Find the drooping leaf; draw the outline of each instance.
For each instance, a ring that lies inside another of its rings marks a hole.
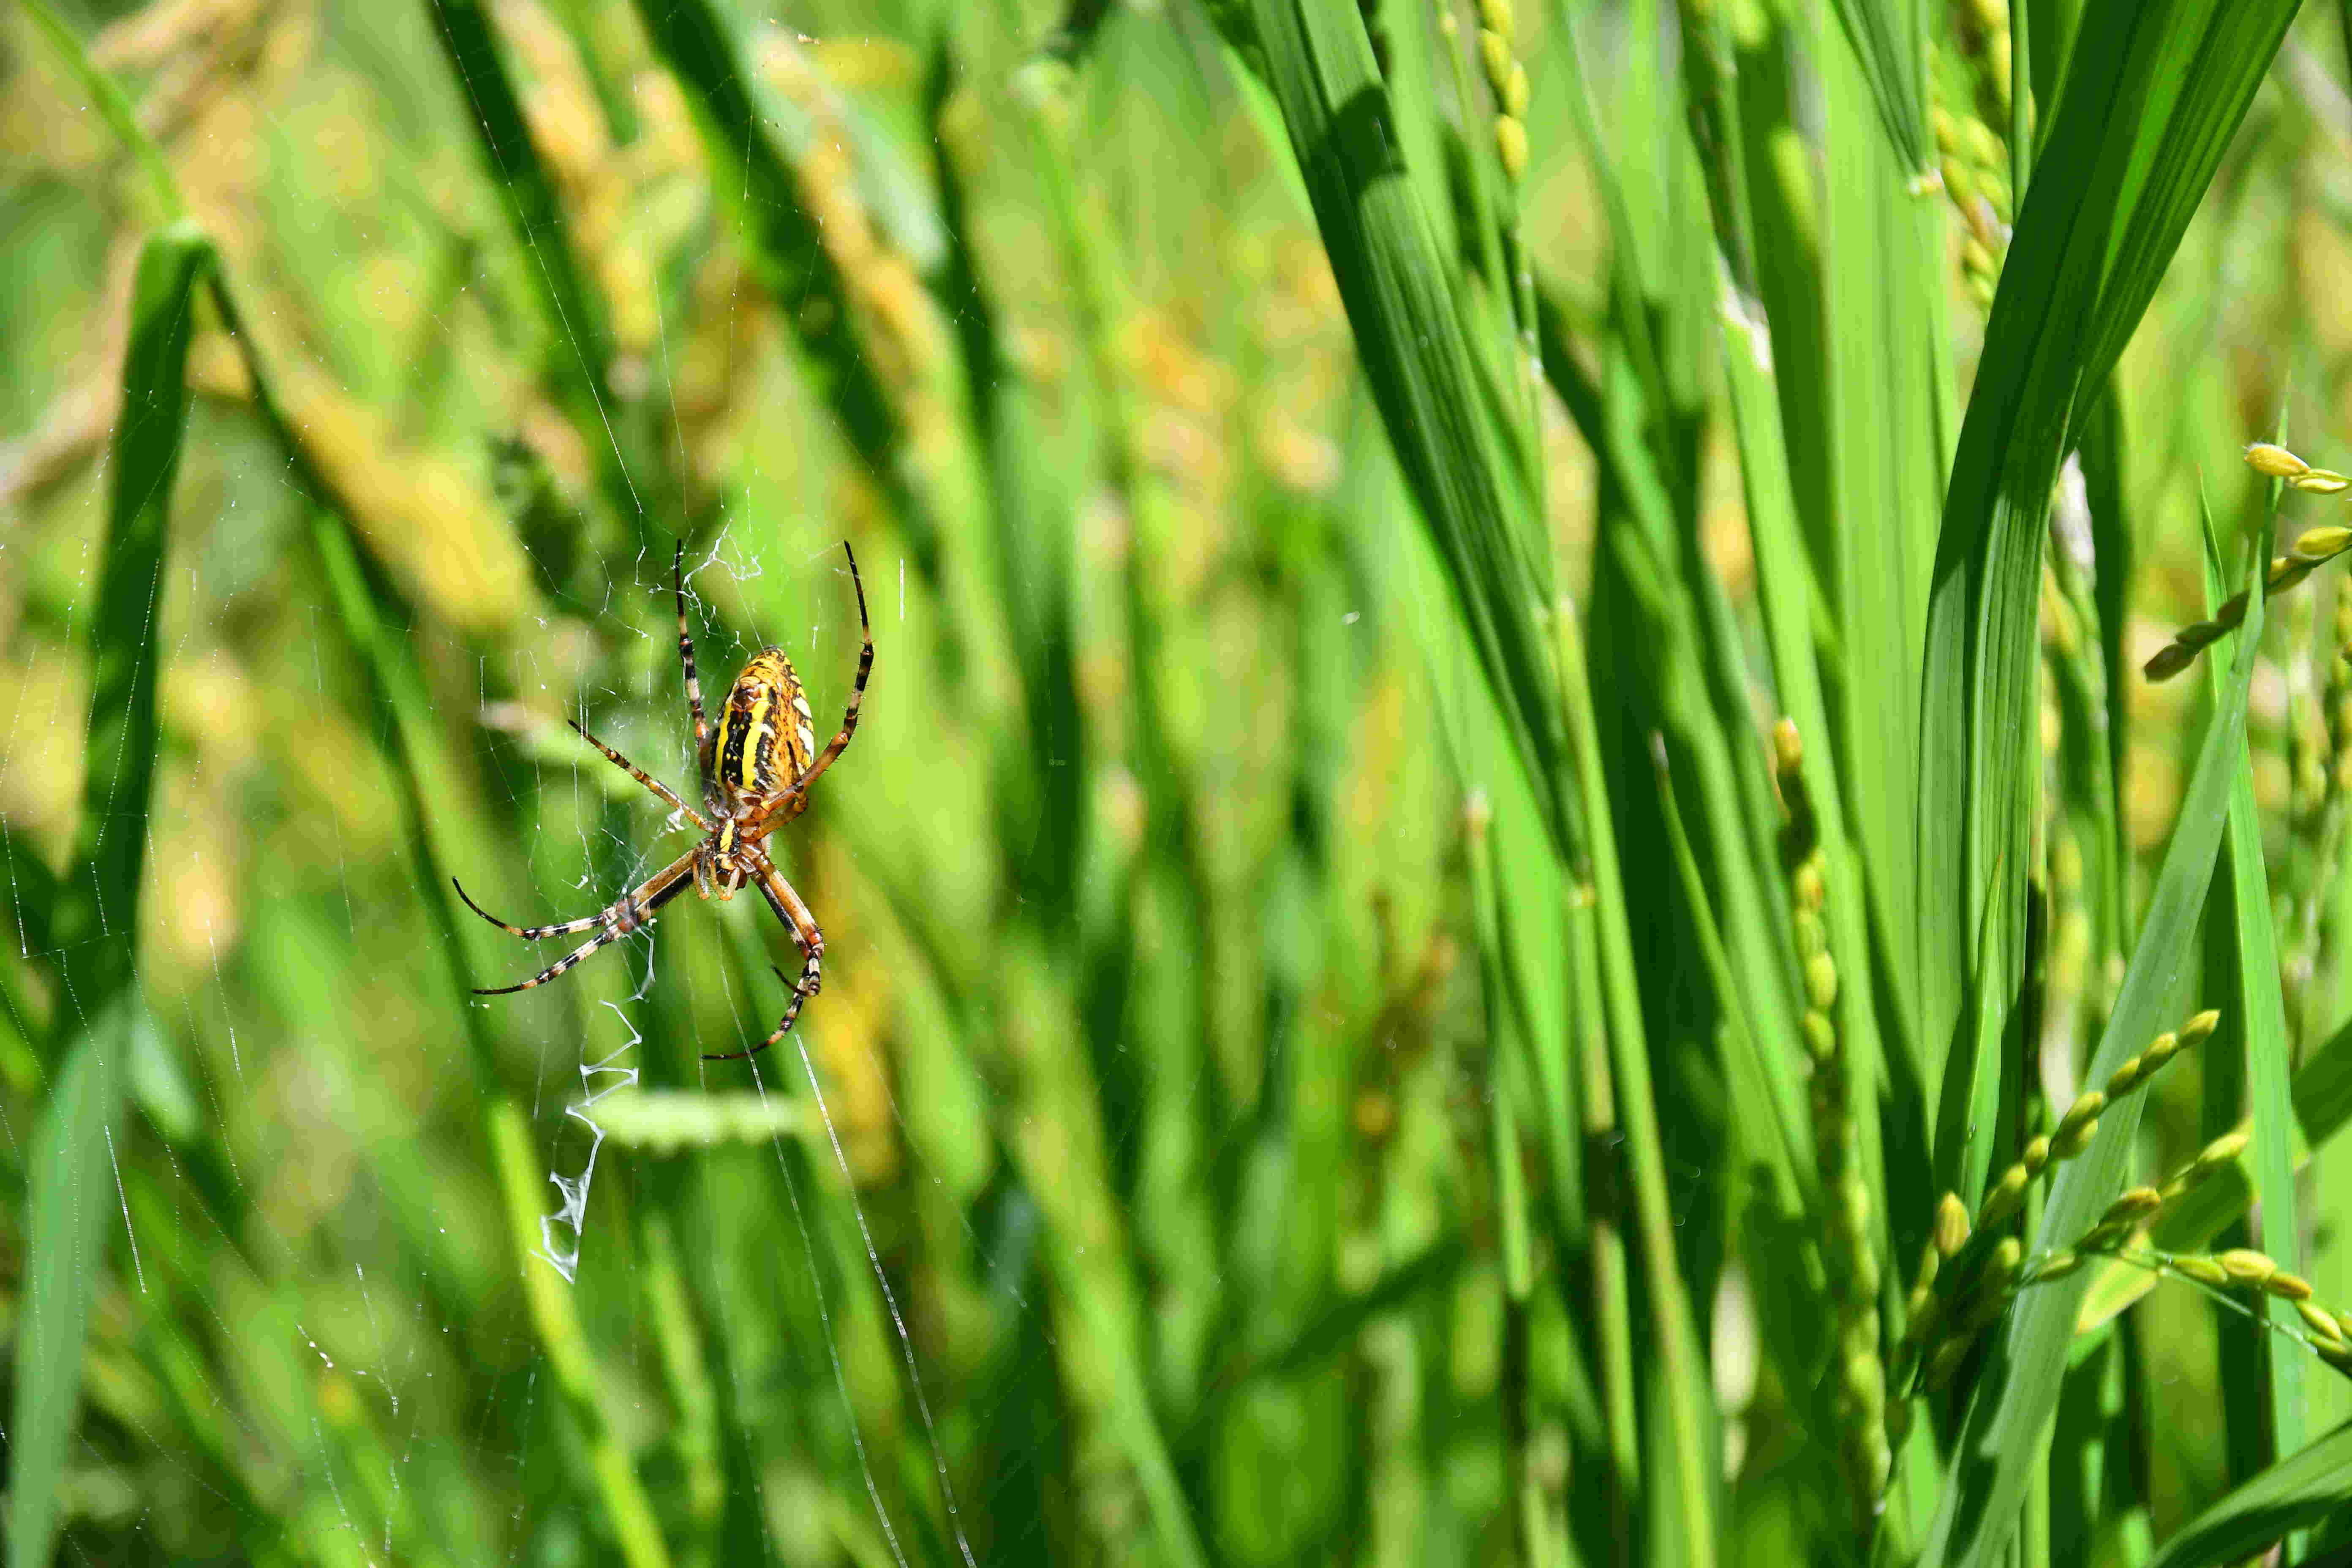
[[[92,676],[80,824],[69,868],[58,886],[50,935],[66,999],[56,1008],[47,1054],[55,1085],[34,1135],[26,1218],[25,1277],[16,1346],[16,1396],[9,1433],[9,1562],[12,1568],[47,1564],[58,1526],[61,1483],[81,1380],[83,1342],[118,1202],[113,1137],[136,1011],[139,898],[159,741],[156,700],[169,508],[187,419],[186,363],[197,290],[215,260],[211,240],[193,223],[180,219],[156,233],[142,249],[134,283],[120,414],[110,449],[107,531],[96,608],[87,633]]]

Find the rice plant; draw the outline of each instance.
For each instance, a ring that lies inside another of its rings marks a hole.
[[[0,21],[0,1447],[8,1563],[1903,1564],[2326,1563],[2352,1543],[2352,1268],[2338,1131],[2352,1121],[2352,595],[2345,592],[2352,17],[2274,0],[1620,0],[749,6],[735,0],[420,0],[413,5],[25,0]],[[845,709],[858,742],[803,786]],[[497,996],[587,941],[593,960]]]

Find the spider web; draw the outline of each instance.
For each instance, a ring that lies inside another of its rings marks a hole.
[[[173,955],[152,966],[151,1011],[136,1037],[133,1102],[146,1113],[152,1134],[123,1148],[109,1130],[131,1265],[120,1286],[134,1313],[164,1289],[143,1262],[162,1213],[173,1226],[232,1254],[247,1240],[221,1226],[222,1207],[187,1203],[187,1157],[217,1157],[231,1201],[281,1246],[300,1246],[322,1217],[383,1205],[350,1169],[319,1169],[322,1143],[338,1145],[325,1164],[374,1138],[403,1136],[371,1111],[361,1064],[410,1065],[394,1099],[431,1100],[430,1079],[462,1073],[465,1056],[453,1035],[435,1037],[437,1003],[367,1017],[360,1008],[334,1006],[331,988],[347,981],[421,997],[437,987],[430,949],[415,944],[414,875],[403,875],[397,847],[364,804],[382,799],[382,717],[352,703],[331,614],[289,595],[265,559],[299,542],[301,494],[293,475],[258,449],[255,430],[234,408],[199,395],[187,438],[158,636],[167,680],[197,689],[175,694],[235,709],[231,747],[182,734],[188,754],[181,767],[167,766],[148,824],[151,900],[169,906],[142,922],[152,931],[161,922]],[[434,687],[436,719],[520,764],[525,784],[504,801],[541,887],[572,887],[579,902],[604,903],[646,871],[663,825],[632,805],[619,809],[593,753],[565,743],[556,722],[566,708],[613,735],[672,781],[692,777],[690,738],[677,740],[685,717],[661,562],[620,556],[627,573],[593,599],[549,593],[541,629],[619,645],[624,651],[552,669],[524,635],[491,654],[435,611],[451,607],[421,553],[389,549],[391,577],[425,604],[397,631],[442,678]],[[112,342],[47,378],[46,407],[28,396],[8,417],[24,435],[7,451],[11,505],[35,509],[36,527],[0,544],[17,590],[7,595],[12,665],[0,777],[15,956],[32,963],[46,956],[32,943],[26,901],[34,860],[54,864],[71,812],[86,689],[68,654],[84,637],[94,606],[107,481],[102,439],[118,356],[127,265],[135,239],[128,231],[109,245],[109,279],[83,306]],[[681,919],[688,901],[665,911],[670,918],[600,963],[626,973],[593,1007],[535,1005],[535,995],[505,1027],[517,1041],[533,1043],[540,1059],[530,1113],[533,1154],[552,1205],[537,1215],[538,1246],[525,1264],[585,1290],[599,1266],[618,1270],[621,1297],[637,1292],[641,1264],[604,1201],[613,1154],[599,1113],[616,1096],[637,1089],[645,1040],[635,1015],[667,975],[667,936],[682,924],[708,943],[709,923]],[[297,1436],[296,1475],[380,1561],[410,1558],[419,1483],[419,1378],[431,1378],[430,1358],[404,1344],[385,1295],[417,1303],[436,1289],[436,1268],[403,1248],[345,1234],[331,1243],[353,1299],[246,1325],[209,1304],[205,1330],[217,1340],[282,1333],[299,1348],[332,1403],[360,1384],[380,1389],[383,1426],[398,1446],[366,1461],[331,1436],[333,1418],[312,1410],[310,1442]],[[853,1519],[830,1527],[846,1541],[877,1531],[892,1561],[910,1560],[868,1449],[843,1352],[831,1337],[836,1304],[827,1297],[856,1283],[829,1280],[812,1206],[846,1208],[872,1275],[863,1283],[887,1303],[909,1386],[925,1427],[950,1535],[961,1558],[972,1561],[950,1491],[948,1458],[932,1426],[914,1342],[901,1312],[831,1117],[818,1066],[799,1039],[771,1062],[796,1067],[817,1107],[836,1181],[814,1191],[778,1134],[767,1142],[789,1202],[803,1270],[827,1332],[826,1356],[872,1516],[862,1530]],[[250,711],[266,700],[249,670],[297,677],[292,700],[318,721],[294,762],[308,759],[314,833],[298,832],[320,886],[267,894],[258,877],[240,886],[206,879],[252,851],[207,803],[250,788],[256,751],[265,767],[289,767],[268,721]],[[782,554],[788,574],[808,578],[804,599],[837,574],[815,563],[832,549],[821,510],[789,508],[798,525],[776,529],[763,509],[740,496],[697,544],[696,574],[716,570],[728,582],[736,612]],[[855,621],[844,626],[836,609],[793,629],[754,606],[746,638],[703,632],[704,680],[715,708],[733,669],[761,641],[808,652],[855,651]],[[428,332],[498,353],[482,309],[514,283],[477,258],[417,322]],[[495,1392],[496,1377],[476,1421],[509,1428],[519,1477],[547,1425],[529,1412],[542,1398],[545,1352],[528,1353],[518,1363],[521,1388]],[[257,923],[290,971],[308,972],[318,1007],[305,1021],[268,1016],[273,1001],[250,975]],[[739,1039],[707,1042],[712,1051],[756,1044],[770,1026],[753,1010],[782,1005],[736,990],[736,967],[719,965],[687,984],[717,978]],[[68,1522],[139,1528],[137,1509],[100,1494],[78,1496]],[[274,658],[239,624],[268,605],[298,640]],[[359,378],[326,387],[312,407],[329,420],[355,409],[374,390]],[[26,1102],[17,1095],[0,1104],[0,1133],[20,1162],[27,1156]],[[451,712],[451,668],[474,668],[475,713]],[[133,1205],[142,1172],[123,1187],[122,1165],[142,1159],[161,1161],[143,1194],[161,1203]],[[429,1177],[403,1195],[422,1205],[422,1221],[443,1236]],[[84,1436],[77,1473],[107,1473],[103,1439]],[[396,923],[383,920],[388,872],[411,910]],[[743,1068],[697,1081],[719,1095],[741,1095]],[[814,690],[836,700],[846,685],[830,668],[809,670]],[[609,421],[604,430],[634,505],[643,506]],[[300,916],[268,917],[253,905],[262,896],[305,906]],[[183,1481],[224,1500],[198,1466],[174,1465]],[[660,715],[658,724],[612,721],[615,702]],[[268,1422],[252,1416],[230,1419],[247,1438],[268,1438]],[[306,1137],[285,1115],[289,1096],[312,1114]],[[666,384],[672,370],[667,322],[655,344]],[[729,290],[727,312],[755,321],[764,314]],[[772,1080],[756,1061],[748,1091],[766,1100]],[[822,1030],[824,997],[804,1013],[801,1029]],[[200,342],[194,380],[207,387],[205,356],[218,342]],[[788,941],[731,933],[747,951]],[[672,1028],[666,1049],[705,1043]],[[728,916],[767,918],[755,898]],[[387,953],[387,925],[411,943]],[[543,563],[536,574],[543,588],[558,574]],[[471,1223],[469,1241],[499,1240]],[[370,135],[364,111],[345,125]],[[763,460],[755,452],[748,476],[755,486]],[[346,239],[355,259],[368,241]],[[404,68],[430,68],[429,55]]]
[[[526,1221],[498,1184],[465,1032],[387,767],[394,720],[373,697],[312,564],[303,492],[247,407],[217,331],[200,335],[162,614],[166,752],[149,818],[131,1109],[110,1139],[127,1244],[110,1267],[71,1463],[68,1538],[88,1558],[121,1540],[163,1553],[230,1549],[278,1528],[374,1563],[503,1554],[510,1562],[589,1553],[627,1531],[605,1444],[658,1529],[723,1561],[1040,1561],[1077,1533],[1115,1541],[1177,1511],[1122,1431],[1157,1395],[1073,1388],[1096,1266],[1077,1245],[1062,1278],[1046,1260],[1067,1222],[1050,1158],[1024,1165],[1021,1062],[957,1033],[1017,1036],[1036,843],[974,847],[1027,649],[993,649],[962,621],[986,588],[927,582],[862,470],[790,323],[805,301],[768,300],[657,70],[644,69],[627,104],[583,86],[594,39],[520,4],[497,11],[511,57],[542,99],[536,130],[592,110],[609,161],[651,160],[662,136],[688,135],[687,153],[635,174],[637,245],[609,223],[583,251],[646,264],[593,285],[652,311],[588,379],[589,416],[562,414],[533,365],[528,305],[553,263],[512,243],[424,21],[372,18],[372,7],[212,24],[194,41],[211,98],[163,70],[189,16],[157,7],[103,37],[182,130],[268,165],[231,165],[198,191],[297,421],[357,478],[369,559],[406,617],[389,633],[414,657],[447,757],[426,760],[426,808],[444,872],[517,924],[558,921],[608,905],[692,844],[692,830],[564,729],[574,719],[697,805],[696,762],[676,652],[669,541],[688,538],[686,583],[706,703],[716,713],[733,671],[768,644],[786,648],[807,684],[821,743],[838,721],[860,640],[840,537],[858,544],[877,649],[857,742],[772,845],[829,939],[826,984],[794,1031],[750,1062],[699,1062],[765,1039],[797,953],[757,898],[678,900],[553,986],[469,1001],[520,1096],[530,1163]],[[41,956],[26,937],[25,880],[70,841],[107,482],[105,437],[136,235],[104,196],[95,152],[31,182],[11,221],[96,260],[55,309],[112,335],[79,354],[63,331],[0,338],[37,367],[0,396],[0,781],[12,945],[28,975]],[[1234,901],[1272,929],[1293,894],[1251,858],[1290,812],[1284,650],[1247,630],[1226,650],[1219,574],[1265,571],[1245,539],[1221,533],[1172,570],[1187,576],[1210,631],[1176,627],[1200,665],[1183,733],[1218,819],[1202,873],[1250,889]],[[1036,493],[1077,537],[1078,697],[1097,726],[1092,753],[1019,741],[1037,778],[1087,771],[1069,799],[1109,848],[1141,864],[1156,822],[1124,838],[1153,787],[1119,679],[1086,662],[1115,639],[1126,521],[1088,461],[1043,466]],[[1236,1071],[1203,1047],[1153,1060],[1126,1025],[1069,1023],[1102,1083],[1047,1131],[1140,1193],[1162,1156],[1146,1108],[1208,1112]],[[1456,1112],[1475,1119],[1476,1074],[1444,1049],[1434,1017],[1453,994],[1442,969],[1425,996],[1375,975],[1349,1028],[1396,1058],[1383,1092],[1433,1150]],[[1121,995],[1189,998],[1212,958],[1181,936],[1166,887],[1119,893],[1140,910]],[[1428,845],[1357,883],[1399,892],[1398,973],[1416,974],[1443,886]],[[1264,460],[1302,510],[1332,495],[1339,463],[1322,426],[1286,428]],[[1051,429],[1095,444],[1082,418],[1050,424],[1064,363],[1008,301],[1004,355]],[[461,937],[480,984],[508,984],[580,940]],[[29,1051],[0,1064],[0,1142],[21,1165],[41,1096]],[[1161,400],[1192,422],[1145,424],[1164,468],[1199,461],[1223,414],[1185,405],[1191,381]],[[1269,1036],[1335,1006],[1315,973],[1254,982]],[[1285,352],[1344,363],[1336,308],[1314,267]],[[1223,1289],[1246,1250],[1209,1245],[1132,1307]],[[1376,650],[1388,608],[1335,569],[1323,623]],[[1425,758],[1373,751],[1419,818],[1436,820],[1451,795]],[[1073,1523],[1057,1479],[1126,1465],[1103,1519]],[[761,34],[777,50],[849,72],[861,39]],[[1206,1342],[1189,1421],[1240,1376]],[[575,221],[594,213],[594,160],[566,164]],[[1329,370],[1297,401],[1345,432]],[[1129,196],[1136,222],[1183,232],[1147,186]],[[551,1281],[577,1339],[550,1338]]]
[[[133,1100],[151,1122],[150,1137],[112,1152],[137,1310],[159,1293],[142,1259],[164,1222],[232,1255],[248,1239],[222,1224],[223,1207],[187,1201],[188,1159],[214,1156],[228,1178],[231,1202],[280,1246],[299,1246],[354,1211],[415,1205],[411,1226],[499,1247],[497,1230],[445,1207],[431,1178],[395,1196],[368,1188],[399,1160],[372,1161],[355,1152],[382,1138],[427,1135],[433,1079],[463,1080],[465,1051],[453,1035],[436,1029],[437,966],[414,919],[419,891],[382,821],[383,716],[354,701],[331,613],[272,578],[267,562],[299,547],[302,491],[233,404],[223,405],[201,341],[194,377],[200,393],[187,436],[161,627],[166,680],[218,676],[222,689],[194,693],[236,711],[245,754],[190,742],[184,766],[166,768],[149,821],[151,900],[143,924],[171,928],[164,973],[148,983],[154,1011],[139,1035]],[[417,605],[397,628],[433,679],[435,719],[473,748],[539,889],[585,908],[606,902],[691,840],[666,835],[632,784],[561,733],[568,710],[675,784],[691,781],[691,738],[685,733],[663,559],[597,551],[597,564],[623,574],[576,570],[543,559],[549,546],[516,524],[545,609],[530,617],[573,658],[550,658],[530,629],[486,640],[449,620],[467,596],[430,553],[378,534],[379,564]],[[720,963],[678,973],[669,941],[792,951],[754,898],[724,913],[722,930],[674,903],[660,925],[597,957],[604,976],[591,1005],[538,993],[473,1005],[507,1008],[499,1028],[537,1054],[530,1112],[531,1155],[546,1185],[536,1247],[524,1265],[559,1277],[568,1291],[625,1300],[647,1288],[626,1210],[606,1198],[614,1156],[603,1114],[646,1075],[639,1013],[666,986],[683,991],[660,1046],[715,1051],[756,1045],[782,997],[753,991],[745,975],[764,977],[764,963]],[[782,1052],[720,1071],[698,1064],[695,1085],[720,1097],[749,1093],[766,1102],[788,1067],[816,1110],[824,1163],[802,1160],[781,1133],[765,1143],[787,1201],[797,1255],[772,1261],[801,1272],[824,1333],[823,1356],[870,1510],[826,1528],[846,1544],[864,1538],[900,1564],[929,1559],[937,1521],[910,1538],[909,1508],[943,1516],[947,1542],[972,1563],[914,1338],[807,1039],[828,1026],[822,995]],[[84,637],[101,563],[107,405],[125,309],[131,231],[110,243],[107,286],[86,300],[90,320],[112,323],[100,349],[47,378],[46,405],[26,396],[8,423],[26,433],[6,454],[12,504],[42,506],[32,533],[0,544],[22,589],[9,605],[13,666],[5,742],[0,742],[0,822],[6,827],[13,947],[32,963],[19,859],[56,860],[86,705],[69,660],[57,658]],[[403,1560],[416,1547],[425,1473],[445,1466],[421,1409],[435,1359],[403,1331],[394,1301],[406,1301],[411,1331],[427,1317],[446,1259],[422,1259],[391,1238],[344,1232],[329,1242],[349,1288],[296,1290],[328,1299],[248,1325],[208,1302],[193,1342],[282,1335],[324,1392],[295,1436],[293,1473],[376,1560]],[[791,647],[818,700],[838,700],[856,626],[842,618],[845,595],[816,602],[840,584],[825,507],[759,500],[781,488],[755,443],[721,477],[715,522],[698,531],[690,572],[706,695],[715,709],[749,651],[770,641]],[[938,1494],[910,1499],[864,1431],[876,1402],[860,1406],[836,1322],[857,1294],[880,1302],[922,1427]],[[306,841],[290,863],[321,874],[319,887],[266,892],[254,845],[239,842],[207,803],[251,788],[256,766],[298,773],[306,761],[317,775],[292,794],[310,808],[308,829],[270,836]],[[457,383],[503,370],[496,314],[520,295],[517,279],[481,256],[471,256],[415,324],[461,346],[449,369]],[[519,1480],[551,1424],[540,1413],[552,1381],[543,1348],[509,1358],[510,1367],[470,1396],[478,1435],[501,1429]],[[310,420],[367,419],[383,378],[348,370],[318,392]],[[294,678],[292,701],[315,720],[314,734],[290,747],[257,709],[263,679]],[[270,1016],[287,1000],[253,979],[256,948],[269,942],[285,971],[315,980],[306,1015]],[[333,1437],[351,1389],[374,1387],[390,1452]],[[670,405],[663,434],[682,447],[670,322],[657,320],[650,372]],[[864,1280],[837,1277],[824,1247],[827,1212],[846,1214],[867,1267]],[[69,1525],[142,1529],[140,1509],[84,1496],[67,1510]],[[879,622],[892,599],[902,628],[907,612],[904,561],[886,558],[871,586]],[[641,520],[646,499],[601,395],[600,435]],[[257,1500],[225,1497],[204,1466],[173,1460],[163,1443],[166,1468],[231,1513]],[[715,574],[741,633],[712,635],[698,580]],[[719,314],[772,331],[773,319],[739,278]],[[763,1499],[767,1551],[786,1560],[808,1560],[772,1534],[798,1492]],[[25,1100],[0,1103],[0,1131],[21,1161],[27,1154]],[[362,1064],[392,1069],[399,1109],[372,1107]],[[86,1479],[109,1473],[103,1438],[84,1436],[75,1471]],[[226,1425],[236,1437],[265,1444],[272,1435],[264,1416],[230,1410]],[[263,613],[292,633],[292,647],[271,650],[242,621]],[[728,352],[762,359],[760,374],[785,380],[773,343],[728,342]],[[337,1006],[336,986],[354,983],[370,1002],[408,991],[418,1005]],[[383,237],[342,234],[329,258],[362,260]],[[700,1039],[693,1024],[713,1012],[731,1019],[737,1038]],[[814,436],[822,416],[785,396],[779,416]],[[331,365],[349,343],[313,342],[295,348]],[[886,681],[904,655],[878,625]],[[339,128],[362,137],[375,134],[364,107]],[[379,427],[365,431],[390,448],[425,444]],[[474,712],[451,709],[470,666]],[[246,859],[243,885],[205,883]],[[728,1245],[724,1216],[709,1213],[712,1246]],[[262,898],[301,906],[299,915],[257,908]],[[708,1302],[723,1338],[729,1301]],[[526,1524],[518,1544],[563,1524]],[[281,120],[269,133],[299,137],[304,126]],[[397,62],[402,70],[431,70],[429,56]],[[322,52],[348,69],[352,55],[331,45]],[[521,920],[571,915],[508,908]],[[751,1481],[769,1492],[777,1474],[770,1468]],[[785,604],[809,617],[795,625],[777,613]],[[616,1374],[600,1368],[608,1406]],[[515,956],[520,973],[535,968],[529,949]],[[699,238],[705,250],[729,242],[716,232]],[[746,1449],[757,1447],[748,1426],[734,1436]],[[835,968],[835,995],[856,969]]]

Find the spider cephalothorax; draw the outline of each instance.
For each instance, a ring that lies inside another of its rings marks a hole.
[[[757,886],[803,953],[804,964],[782,1020],[766,1040],[746,1051],[705,1056],[709,1060],[731,1059],[762,1051],[791,1029],[805,1000],[821,989],[824,938],[806,906],[773,865],[763,846],[768,835],[805,810],[809,787],[846,748],[855,731],[875,649],[854,554],[844,545],[858,604],[864,643],[841,730],[821,753],[816,752],[810,709],[799,678],[782,648],[764,647],[749,660],[727,693],[715,728],[706,718],[682,590],[682,542],[672,564],[680,650],[703,789],[704,810],[699,812],[575,722],[572,726],[590,743],[693,824],[705,837],[691,849],[598,914],[552,925],[520,928],[491,916],[457,888],[473,912],[514,935],[531,940],[592,930],[595,936],[528,981],[477,993],[502,995],[556,979],[602,947],[651,923],[660,907],[692,885],[701,898],[727,900],[746,885]]]

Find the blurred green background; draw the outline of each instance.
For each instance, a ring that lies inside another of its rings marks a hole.
[[[121,86],[169,181],[127,154],[40,14],[0,14],[0,1319],[19,1332],[37,1268],[89,1292],[79,1405],[54,1475],[63,1561],[745,1563],[1696,1561],[1672,1545],[1660,1412],[1618,1418],[1596,1331],[1619,1132],[1527,1041],[1600,1007],[1559,947],[1582,875],[1530,901],[1544,792],[1530,792],[1424,525],[1246,30],[1218,6],[153,4],[58,6],[62,27]],[[1401,135],[1475,324],[1506,317],[1527,260],[1526,337],[1493,333],[1495,364],[1540,351],[1559,396],[1538,396],[1516,460],[1559,588],[1591,605],[1591,687],[1619,814],[1670,1205],[1708,1399],[1725,1559],[1838,1562],[1847,1531],[1822,1422],[1761,1316],[1738,1030],[1782,1049],[1803,1007],[1774,859],[1767,726],[1793,705],[1759,597],[1755,498],[1715,337],[1706,164],[1675,103],[1674,6],[1528,5],[1506,37],[1531,82],[1514,197],[1465,7],[1370,5]],[[2074,1083],[2197,754],[2205,683],[2070,686],[2104,639],[2134,668],[2201,605],[2200,494],[2225,524],[2260,516],[2259,481],[2238,462],[2284,407],[2314,461],[2334,462],[2352,352],[2351,126],[2335,16],[2290,34],[2115,375],[2105,538],[2130,566],[2052,577],[2042,1027],[2032,1048]],[[450,911],[450,875],[519,922],[585,914],[691,844],[564,726],[574,719],[681,791],[694,776],[667,567],[681,538],[706,691],[765,642],[808,681],[821,739],[837,721],[859,643],[843,541],[862,565],[877,656],[856,742],[774,843],[824,927],[824,992],[750,1062],[705,1062],[772,1026],[797,963],[751,896],[673,906],[557,986],[483,1000],[555,957]],[[1895,416],[1810,402],[1833,355],[1881,342],[1819,292],[1820,221],[1850,153],[1823,127],[1867,100],[1829,9],[1800,1],[1732,7],[1752,118],[1747,178],[1782,195],[1751,236],[1848,797],[1874,765],[1853,748],[1878,722],[1837,531],[1883,528],[1927,542],[1911,559],[1923,604],[1935,518],[1816,511],[1807,463]],[[2273,1456],[2182,1415],[2245,1397],[2262,1335],[2180,1289],[2158,1289],[2085,1384],[2120,1458],[2073,1509],[2122,1562]],[[2288,1006],[2302,1047],[2341,1024],[2333,586],[2280,603],[2274,657],[2255,670],[2248,753],[2267,826]],[[167,548],[147,616],[111,619],[100,590],[141,250],[170,184],[215,248],[241,331],[208,296],[194,313]],[[143,847],[134,925],[90,940],[136,955],[101,1186],[64,1177],[93,1251],[27,1264],[74,1005],[47,911],[106,829]],[[2011,200],[1916,193],[1931,217],[1945,384],[1966,388]],[[1673,552],[1645,578],[1595,554],[1630,503],[1606,411],[1664,384]],[[152,661],[152,799],[110,818],[94,647]],[[1984,6],[1929,7],[1937,103],[2001,136]],[[2156,1092],[2142,1142],[2166,1170],[2236,1119],[2242,1083],[2178,1070]],[[1647,737],[1663,729],[1714,911],[1685,897]],[[1898,1294],[1925,1231],[1925,1173],[1874,1186]],[[2326,1168],[2306,1178],[2306,1273],[2352,1301]],[[1841,953],[1894,1050],[1899,960]],[[1656,300],[1628,306],[1620,216],[1646,242]],[[2313,1363],[2306,1431],[2352,1409]],[[1498,956],[1536,944],[1558,970],[1531,984]],[[1657,353],[1664,382],[1629,371],[1628,343]]]

